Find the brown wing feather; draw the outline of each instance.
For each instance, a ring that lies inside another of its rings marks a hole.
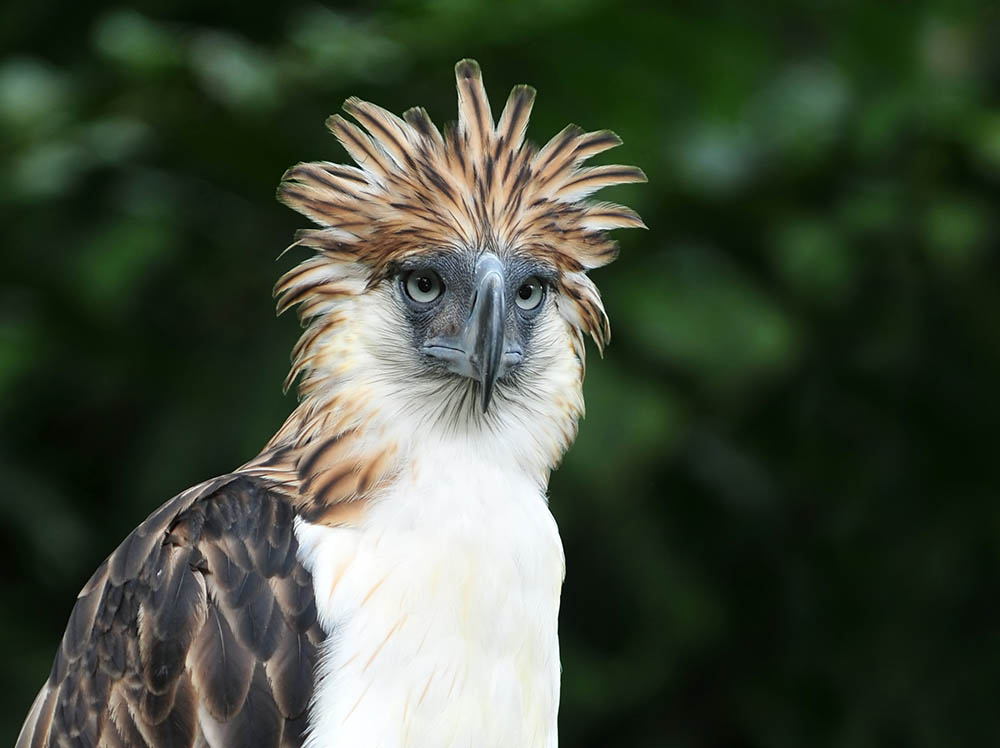
[[[262,479],[229,474],[173,498],[141,524],[98,569],[78,597],[48,680],[35,701],[18,740],[17,748],[52,746],[121,746],[131,748],[191,748],[220,740],[227,746],[301,746],[319,646],[324,636],[317,622],[310,574],[296,561],[297,544],[293,530],[295,512],[287,499]]]

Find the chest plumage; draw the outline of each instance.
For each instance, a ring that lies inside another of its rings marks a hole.
[[[564,567],[560,539],[539,485],[472,451],[454,445],[449,449],[438,447],[414,458],[412,470],[389,493],[373,504],[360,526],[332,528],[298,523],[300,558],[313,575],[320,622],[329,636],[322,656],[311,714],[310,747],[353,745],[420,748],[426,746],[555,746],[559,693],[557,618]]]

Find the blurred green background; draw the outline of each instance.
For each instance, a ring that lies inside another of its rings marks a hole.
[[[622,258],[597,273],[615,334],[604,361],[592,353],[586,386],[589,417],[550,490],[569,558],[562,619],[564,681],[561,733],[564,746],[992,746],[1000,736],[996,691],[1000,675],[1000,504],[996,454],[1000,421],[1000,283],[996,205],[1000,183],[1000,7],[995,3],[628,3],[607,0],[405,1],[381,4],[143,2],[135,6],[31,0],[0,9],[0,618],[0,743],[10,744],[49,666],[76,593],[100,560],[156,505],[187,486],[236,466],[256,452],[294,404],[279,391],[298,329],[294,318],[275,319],[269,291],[278,274],[303,256],[273,259],[305,221],[272,199],[283,169],[300,160],[347,158],[322,124],[353,93],[398,111],[422,103],[439,124],[456,117],[452,64],[465,55],[479,59],[496,109],[514,84],[528,82],[540,89],[530,136],[543,141],[567,123],[617,130],[626,144],[609,156],[645,168],[650,185],[609,190],[605,196],[637,207],[651,231],[621,232]]]

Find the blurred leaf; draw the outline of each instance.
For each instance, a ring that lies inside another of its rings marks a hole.
[[[753,124],[756,138],[783,158],[793,160],[814,158],[828,148],[841,131],[851,100],[850,86],[841,70],[827,62],[794,65],[784,70],[762,91],[751,106],[749,117]]]
[[[942,17],[931,16],[925,20],[922,32],[919,37],[920,57],[927,72],[946,86],[958,79],[967,77],[973,68],[971,37],[964,25],[947,20]]]
[[[758,157],[752,140],[747,136],[733,129],[717,125],[701,124],[671,144],[671,155],[686,186],[711,194],[722,194],[742,187],[752,175]]]
[[[37,324],[21,315],[15,316],[12,310],[4,310],[5,314],[0,319],[0,401],[11,397],[20,377],[30,372],[37,363],[41,334]]]
[[[89,123],[83,134],[83,140],[94,155],[105,163],[116,163],[136,157],[137,152],[151,137],[150,129],[145,123],[129,116],[111,116]]]
[[[817,218],[804,218],[786,222],[779,227],[770,248],[773,261],[779,274],[793,291],[810,301],[821,305],[839,302],[854,287],[855,279],[854,262],[843,240],[836,232],[835,228],[825,221]]]
[[[972,129],[972,143],[975,153],[993,175],[1000,174],[1000,113],[991,111],[982,115],[975,123]]]
[[[194,70],[208,94],[221,103],[239,110],[268,110],[274,108],[279,100],[279,82],[274,62],[267,53],[233,34],[212,31],[198,33],[191,44],[191,62]]]
[[[296,10],[291,22],[290,41],[303,60],[303,72],[308,72],[308,77],[326,85],[334,81],[363,81],[378,82],[385,81],[401,64],[406,52],[398,42],[387,35],[377,22],[369,18],[351,16],[326,7],[308,6]]]
[[[51,131],[55,125],[64,121],[69,103],[69,89],[62,75],[52,67],[38,60],[29,58],[16,58],[5,61],[0,67],[0,123],[17,138],[35,138]]]
[[[114,221],[99,229],[82,248],[74,274],[76,290],[88,306],[104,315],[119,314],[126,310],[130,301],[142,288],[142,278],[158,260],[169,251],[173,238],[171,227],[155,219],[132,217]]]
[[[98,52],[128,71],[145,75],[172,68],[182,63],[184,46],[178,32],[168,28],[133,10],[112,10],[101,17],[94,26],[92,34],[93,43]]]
[[[800,336],[793,322],[753,281],[716,253],[706,249],[688,246],[675,248],[634,263],[626,273],[632,288],[640,284],[640,277],[654,280],[653,293],[628,297],[620,312],[622,321],[616,327],[631,343],[657,359],[683,368],[697,380],[726,389],[743,387],[762,377],[782,371],[793,362],[798,353]]]
[[[867,159],[877,160],[891,154],[903,144],[906,132],[912,125],[916,108],[913,92],[904,90],[888,92],[867,103],[863,111],[859,112],[856,122],[855,144]]]
[[[966,268],[976,260],[985,249],[987,234],[987,213],[974,200],[955,196],[945,196],[933,204],[927,214],[925,222],[926,245],[929,257],[937,266],[946,271],[956,271]]]
[[[25,149],[12,162],[5,191],[5,197],[32,200],[45,200],[60,196],[73,188],[81,176],[94,165],[93,155],[81,144],[71,141],[54,139]]]
[[[853,184],[836,208],[837,222],[850,232],[856,234],[885,234],[899,227],[903,217],[902,197],[899,193],[899,185],[890,181],[871,181],[865,183]]]
[[[665,461],[677,446],[687,427],[683,402],[661,383],[651,381],[642,371],[630,371],[624,368],[609,355],[608,359],[591,361],[588,365],[585,387],[588,415],[581,427],[581,434],[566,459],[569,468],[596,485],[621,482],[618,477],[641,469],[645,463]],[[623,500],[617,491],[604,491],[599,494],[618,504]]]

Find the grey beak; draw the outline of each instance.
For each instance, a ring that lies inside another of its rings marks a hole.
[[[481,402],[483,411],[487,410],[499,371],[503,355],[506,315],[502,266],[494,255],[485,255],[477,264],[476,290],[471,313],[465,331],[465,348],[469,353],[473,367],[478,370],[482,388]]]
[[[506,303],[504,289],[503,265],[494,254],[484,254],[477,263],[471,309],[464,330],[455,337],[441,337],[428,340],[421,349],[424,353],[446,362],[450,371],[477,380],[482,384],[481,405],[484,412],[488,409],[497,379],[510,368],[520,363],[523,355],[519,347],[513,344],[505,352]]]

